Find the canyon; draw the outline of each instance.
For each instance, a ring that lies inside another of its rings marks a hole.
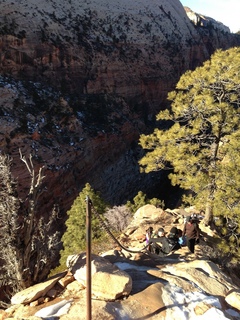
[[[59,209],[59,229],[63,228],[66,213],[81,190],[87,182],[111,205],[120,205],[131,199],[140,191],[165,200],[168,206],[175,206],[179,199],[170,185],[165,172],[154,172],[150,174],[144,174],[140,172],[138,161],[145,152],[138,145],[139,135],[151,132],[157,125],[155,118],[157,112],[168,106],[167,93],[174,89],[181,75],[188,70],[193,70],[207,60],[216,49],[224,49],[240,45],[240,35],[230,33],[228,28],[219,23],[200,23],[189,18],[189,7],[186,11],[178,0],[132,1],[89,0],[84,2],[75,0],[64,1],[4,0],[1,4],[0,29],[0,104],[0,150],[12,158],[12,175],[16,179],[19,198],[25,199],[29,191],[30,178],[25,166],[20,160],[19,150],[27,157],[32,154],[35,168],[44,167],[44,192],[39,199],[38,214],[47,216],[55,204]],[[168,203],[169,192],[172,200]]]

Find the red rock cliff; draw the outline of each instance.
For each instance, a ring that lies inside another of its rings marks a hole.
[[[0,28],[0,87],[1,117],[0,144],[1,150],[13,156],[13,173],[19,182],[19,193],[22,197],[27,193],[28,179],[26,169],[19,159],[19,147],[24,155],[33,154],[36,166],[45,165],[45,183],[48,191],[44,195],[39,206],[39,214],[50,211],[54,203],[58,204],[63,216],[86,182],[101,192],[104,198],[112,204],[119,204],[136,195],[140,188],[144,191],[163,191],[158,185],[162,175],[158,174],[144,175],[139,173],[138,159],[142,151],[137,147],[139,135],[153,128],[155,115],[165,103],[167,93],[173,89],[181,74],[200,65],[218,48],[226,49],[240,43],[239,36],[231,34],[219,28],[197,27],[188,18],[179,0],[158,1],[128,1],[92,0],[87,2],[76,0],[66,1],[6,0],[1,3]]]

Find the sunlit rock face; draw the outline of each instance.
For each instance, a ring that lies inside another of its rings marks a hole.
[[[146,205],[138,209],[130,223],[118,239],[118,245],[109,238],[109,246],[112,241],[111,249],[98,255],[92,253],[90,259],[91,263],[87,263],[87,252],[67,256],[66,262],[67,271],[53,275],[48,280],[34,285],[18,292],[11,297],[11,307],[0,313],[3,319],[41,319],[57,317],[61,320],[74,319],[83,320],[89,315],[87,294],[90,293],[92,297],[91,306],[91,319],[159,319],[170,320],[179,318],[179,314],[183,315],[182,319],[239,319],[240,313],[240,280],[235,272],[224,261],[224,266],[219,262],[223,260],[220,256],[216,259],[216,241],[218,237],[210,227],[204,225],[203,220],[199,225],[204,235],[195,247],[195,254],[190,253],[186,245],[165,256],[160,256],[145,249],[146,231],[151,225],[156,232],[163,225],[167,237],[173,225],[182,230],[184,225],[185,217],[191,212],[200,213],[195,207],[184,208],[165,211],[152,205]],[[91,283],[89,282],[88,271],[90,271]],[[214,256],[215,263],[210,259]],[[120,242],[123,247],[118,247]]]
[[[200,66],[218,48],[226,49],[240,43],[239,37],[229,33],[227,29],[196,26],[190,21],[181,3],[176,0],[128,1],[92,0],[86,1],[72,0],[66,1],[6,0],[1,2],[0,29],[0,100],[1,104],[0,133],[0,146],[2,151],[8,153],[13,159],[12,173],[19,183],[19,196],[24,199],[27,193],[30,179],[24,163],[19,160],[19,148],[25,156],[32,154],[35,167],[45,166],[45,191],[39,200],[38,210],[39,214],[49,214],[54,204],[60,209],[59,218],[63,217],[87,181],[111,204],[120,204],[136,195],[139,190],[165,198],[167,190],[165,179],[161,173],[141,174],[138,165],[138,160],[144,154],[138,145],[139,134],[150,132],[156,125],[154,120],[157,112],[166,105],[166,97],[168,92],[173,89],[179,78],[185,71]]]
[[[216,20],[210,17],[205,16],[199,13],[194,12],[188,7],[184,7],[185,10],[187,15],[191,21],[192,21],[195,26],[199,26],[212,29],[219,30],[225,33],[230,33],[230,29],[222,23],[220,21],[216,21]]]

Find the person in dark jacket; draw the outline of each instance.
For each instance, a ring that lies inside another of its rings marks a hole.
[[[149,242],[151,246],[151,250],[150,251],[163,257],[164,256],[165,256],[170,252],[170,248],[169,243],[165,235],[167,235],[166,234],[163,228],[159,228],[158,230],[157,237],[155,238],[151,238],[150,237]]]
[[[197,222],[194,218],[193,216],[189,216],[186,218],[186,222],[183,229],[183,236],[186,236],[186,243],[188,248],[191,253],[194,253],[195,249],[195,244],[199,243],[200,231],[200,230],[199,226]]]

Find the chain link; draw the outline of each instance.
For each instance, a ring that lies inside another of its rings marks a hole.
[[[128,252],[135,253],[139,253],[147,249],[149,245],[147,245],[141,249],[139,250],[132,250],[125,247],[118,241],[109,229],[108,227],[100,215],[94,207],[91,201],[90,204],[92,208],[94,213],[99,220],[102,226],[106,231],[111,238],[123,249]]]

